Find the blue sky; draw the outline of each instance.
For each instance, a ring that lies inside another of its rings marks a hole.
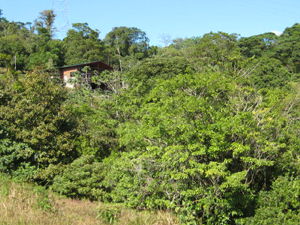
[[[161,37],[168,37],[172,39],[179,38],[187,38],[195,36],[202,36],[206,33],[220,31],[239,34],[243,37],[274,31],[283,32],[286,27],[290,27],[294,24],[300,21],[300,0],[183,0],[110,0],[106,1],[96,0],[67,0],[68,6],[68,14],[69,24],[76,23],[88,23],[91,28],[99,30],[101,39],[115,27],[121,26],[136,27],[146,32],[150,40],[150,45],[165,45]],[[32,22],[38,17],[40,12],[46,9],[52,9],[53,2],[64,2],[64,0],[0,0],[0,7],[3,11],[3,16],[10,21]],[[57,22],[64,24],[58,17]]]

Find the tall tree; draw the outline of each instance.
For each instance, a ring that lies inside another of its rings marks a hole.
[[[81,63],[89,61],[94,61],[102,59],[104,54],[104,44],[99,38],[99,30],[94,30],[89,27],[87,23],[73,23],[73,29],[68,30],[67,37],[63,41],[66,52],[65,59],[65,63],[69,65],[74,64]]]
[[[295,73],[299,73],[300,71],[300,59],[299,61],[300,53],[300,24],[296,23],[291,27],[286,28],[282,35],[279,38],[278,45],[276,49],[275,48],[276,54],[276,58],[277,58],[285,65],[288,70]]]
[[[45,33],[45,29],[49,34],[53,35],[54,29],[53,25],[55,20],[56,15],[55,15],[53,10],[45,10],[41,12],[40,11],[40,15],[36,21],[35,19],[35,26],[39,34],[40,32]]]
[[[122,58],[130,55],[135,56],[138,58],[142,58],[145,56],[146,52],[149,47],[149,40],[147,36],[146,37],[146,33],[137,28],[133,27],[130,28],[126,27],[114,27],[112,31],[107,34],[104,40],[107,45],[111,48],[112,57],[118,56],[117,57],[119,67],[122,71]]]
[[[192,52],[192,57],[190,61],[194,66],[197,71],[209,71],[229,73],[236,73],[240,68],[241,59],[241,55],[240,50],[237,45],[237,34],[229,34],[222,32],[215,33],[211,32],[203,36],[195,46]]]
[[[256,56],[254,57],[258,58],[264,55],[270,57],[268,56],[274,55],[274,48],[276,47],[278,40],[278,36],[277,38],[276,34],[269,32],[271,33],[268,33],[262,34],[240,39],[237,44],[241,49],[241,53],[246,56],[249,57]]]

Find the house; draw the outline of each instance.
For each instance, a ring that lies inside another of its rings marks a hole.
[[[74,87],[72,86],[74,85],[69,82],[68,81],[74,76],[74,72],[78,71],[79,72],[80,72],[84,82],[89,82],[87,83],[91,84],[92,88],[97,88],[97,85],[91,82],[91,78],[96,70],[100,75],[102,71],[108,70],[112,70],[113,68],[107,64],[102,61],[92,61],[94,62],[90,62],[73,65],[65,66],[57,68],[60,72],[60,75],[63,80],[66,84],[67,87]],[[86,72],[83,71],[83,70],[85,66],[89,66],[90,68],[91,69]]]

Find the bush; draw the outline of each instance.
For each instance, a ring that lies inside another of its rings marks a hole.
[[[105,222],[110,224],[114,223],[120,218],[121,214],[122,207],[115,205],[110,205],[106,207],[103,207],[99,208],[99,215],[98,213],[97,218],[101,217],[104,221]]]
[[[298,224],[300,216],[300,203],[299,199],[300,193],[300,180],[298,177],[297,179],[286,177],[280,177],[272,184],[272,190],[268,191],[261,191],[258,200],[258,207],[256,211],[255,216],[250,219],[246,219],[244,224],[252,225],[261,224]]]
[[[30,161],[32,161],[33,151],[28,145],[24,143],[20,143],[13,141],[9,139],[0,139],[0,172],[12,175],[15,179],[27,181],[32,180],[37,172],[37,167],[31,164]]]
[[[103,168],[102,163],[96,162],[94,160],[94,156],[88,155],[90,156],[83,156],[77,159],[68,166],[67,166],[62,175],[57,175],[54,179],[53,185],[52,186],[52,190],[68,197],[75,198],[84,198],[92,200],[99,200],[103,194],[103,188],[101,182],[104,177],[103,172]]]

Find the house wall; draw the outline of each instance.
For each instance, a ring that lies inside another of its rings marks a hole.
[[[61,70],[61,76],[63,80],[66,84],[66,87],[73,88],[74,85],[69,83],[68,82],[68,81],[71,77],[71,73],[74,72],[78,71],[77,70],[77,67],[73,67],[69,68],[66,68]]]
[[[61,75],[63,80],[71,78],[71,74],[72,72],[76,72],[77,71],[77,67],[72,67],[70,68],[66,68],[61,70]]]

